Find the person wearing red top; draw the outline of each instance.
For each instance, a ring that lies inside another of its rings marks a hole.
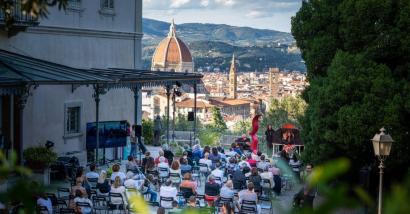
[[[248,158],[247,162],[249,163],[251,167],[256,167],[257,161],[253,159],[252,160],[252,155],[250,154],[246,157]]]
[[[159,156],[154,159],[156,160],[154,160],[156,167],[160,162],[160,157],[164,157],[164,152],[161,148],[161,150],[159,150]],[[169,160],[165,159],[165,163],[168,163],[168,161]]]

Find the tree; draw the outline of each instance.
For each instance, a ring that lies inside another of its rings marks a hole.
[[[312,0],[303,2],[302,7],[292,20],[292,32],[300,48],[308,70],[310,85],[302,95],[308,105],[306,112],[301,121],[302,127],[302,138],[306,144],[304,156],[305,160],[319,163],[338,156],[347,156],[354,163],[351,172],[356,171],[364,165],[374,164],[375,160],[369,139],[384,125],[395,141],[391,156],[387,161],[387,169],[396,175],[388,177],[401,178],[408,168],[410,147],[405,143],[409,137],[410,123],[410,69],[410,2],[406,0]]]
[[[21,10],[23,14],[28,14],[35,18],[41,17],[42,18],[47,18],[48,13],[49,15],[48,8],[51,7],[58,6],[58,10],[65,9],[68,4],[68,0],[21,0]],[[18,1],[0,0],[0,8],[4,14],[5,28],[7,30],[11,28],[14,23],[14,19],[15,17],[13,13],[14,9],[19,6],[14,3]]]
[[[152,120],[148,119],[143,119],[142,122],[142,134],[144,139],[144,143],[147,144],[151,144],[153,143],[154,133],[154,125]]]
[[[236,122],[233,128],[233,132],[239,134],[244,134],[248,133],[251,129],[251,120],[242,120],[237,122]]]
[[[213,107],[212,110],[212,121],[213,119],[211,126],[212,127],[217,131],[222,133],[223,132],[227,130],[227,126],[225,122],[223,117],[222,116],[219,108],[217,107]]]
[[[306,104],[304,100],[300,97],[295,97],[289,96],[282,99],[283,100],[272,99],[269,108],[268,112],[264,115],[261,123],[261,127],[265,127],[259,130],[261,135],[265,130],[268,125],[272,125],[273,128],[276,129],[280,128],[283,124],[287,123],[291,123],[300,128],[300,124],[299,119],[303,115],[306,108]]]

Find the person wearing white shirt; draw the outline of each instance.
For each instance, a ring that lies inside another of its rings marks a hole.
[[[37,199],[37,205],[41,206],[46,207],[49,214],[52,214],[53,212],[53,208],[52,203],[50,198],[49,198],[45,195],[42,196]]]
[[[115,205],[123,204],[121,203],[127,204],[126,191],[125,187],[121,185],[121,178],[118,176],[116,176],[114,180],[114,182],[111,188],[110,192],[113,193],[120,193],[122,196],[122,201],[121,199],[117,197],[113,197],[111,203]]]
[[[220,170],[220,164],[218,161],[215,166],[217,167],[210,173],[215,177],[221,178],[219,179],[214,180],[217,182],[215,183],[221,184],[222,182],[222,180],[224,176],[224,171]]]
[[[265,155],[261,155],[260,160],[257,164],[257,168],[260,169],[264,170],[266,167],[270,165],[270,164],[271,163],[267,162],[266,161]]]
[[[132,189],[137,188],[136,184],[136,180],[134,180],[134,174],[130,171],[128,172],[127,172],[126,176],[126,180],[124,182],[124,186],[127,188]]]
[[[110,181],[114,181],[117,176],[119,176],[121,180],[121,184],[123,183],[126,178],[126,175],[122,172],[120,170],[120,166],[117,164],[116,164],[112,166],[112,171],[113,171],[110,179],[112,180]]]
[[[159,156],[159,162],[157,168],[159,173],[159,177],[168,177],[169,175],[169,168],[170,170],[168,163],[166,161],[165,157],[161,156],[160,158]],[[161,171],[160,168],[163,169],[167,169],[167,171]]]
[[[269,166],[267,166],[262,170],[264,170],[260,175],[263,180],[269,180],[270,184],[270,189],[271,189],[275,186],[273,173],[269,171]],[[262,186],[265,188],[269,188],[268,183],[267,185],[264,181]]]
[[[99,175],[95,170],[96,170],[96,168],[95,164],[91,164],[90,167],[89,165],[90,171],[86,173],[86,178],[89,179],[98,179]]]
[[[177,197],[178,189],[177,191],[176,187],[172,186],[172,182],[171,180],[167,180],[164,185],[160,187],[160,197],[164,197],[173,198],[175,202],[176,200],[177,202]],[[166,208],[172,208],[172,202],[168,201],[161,201],[161,202],[160,206]]]
[[[199,162],[201,164],[205,164],[208,166],[206,167],[202,167],[201,165],[200,170],[202,172],[208,173],[210,168],[211,168],[212,164],[212,162],[209,158],[208,160],[209,155],[210,154],[206,152],[204,155],[204,158],[200,159]]]

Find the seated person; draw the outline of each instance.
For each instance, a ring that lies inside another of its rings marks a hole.
[[[83,179],[82,181],[81,177],[77,177],[76,181],[76,185],[71,188],[71,195],[74,196],[75,196],[77,190],[80,190],[85,197],[88,197],[86,189],[83,187],[82,183]]]
[[[239,166],[240,164],[240,166],[245,164],[246,166],[250,168],[251,167],[248,161],[246,160],[248,160],[247,157],[243,156],[241,159],[241,160],[238,164]]]
[[[92,164],[89,166],[90,170],[90,171],[86,173],[86,178],[89,179],[96,179],[100,176],[99,175],[96,171],[96,165],[94,164]]]
[[[135,160],[133,156],[128,156],[128,160],[126,164],[126,171],[131,171],[135,172],[138,171],[138,165]]]
[[[160,158],[162,157],[166,158],[164,156],[164,152],[161,148],[158,153],[159,153],[159,156],[155,158],[154,163],[155,161],[155,163],[157,166],[160,162]],[[166,159],[165,158],[165,163],[169,164],[168,163],[168,160]]]
[[[197,188],[197,183],[193,181],[192,182],[192,177],[191,173],[186,173],[185,175],[184,173],[184,178],[180,185],[180,187],[187,188],[193,189],[192,190],[192,192],[195,196]]]
[[[168,213],[181,213],[182,211],[182,209],[180,209],[177,201],[173,201],[172,204],[172,209],[168,211],[170,212]]]
[[[124,184],[125,188],[132,189],[136,189],[136,180],[134,178],[134,173],[132,171],[128,171],[126,175],[126,181],[125,179]]]
[[[256,167],[257,162],[254,158],[253,160],[252,154],[248,154],[247,159],[248,164],[249,162],[250,167]]]
[[[262,183],[262,179],[258,172],[257,168],[252,168],[250,177],[249,178],[249,182],[252,182],[254,185],[254,191],[259,193],[259,195],[262,191],[262,187],[261,185]]]
[[[120,166],[119,164],[115,164],[112,166],[112,170],[111,179],[110,177],[111,182],[115,182],[114,181],[117,176],[120,177],[121,184],[123,183],[126,178],[126,175],[122,172],[120,170]]]
[[[274,178],[272,172],[269,172],[269,166],[266,166],[262,173],[260,173],[261,178],[264,180],[269,180],[270,184],[270,185],[271,190],[274,186],[274,180],[273,180]],[[264,183],[263,187],[265,188],[269,188],[268,184]]]
[[[181,175],[183,175],[188,172],[191,172],[192,170],[192,166],[188,164],[188,160],[182,157],[180,159],[181,166],[180,167],[181,171]]]
[[[249,150],[251,145],[251,141],[248,137],[247,138],[245,134],[242,134],[241,138],[238,138],[236,141],[236,142],[240,147],[242,151]]]
[[[270,164],[270,163],[266,161],[265,155],[261,155],[260,160],[257,164],[258,165],[256,165],[258,169],[264,170],[266,167],[267,166],[271,165]]]
[[[192,157],[193,161],[196,161],[194,162],[199,163],[200,158],[201,160],[202,154],[201,148],[199,144],[197,144],[193,146],[192,151]]]
[[[163,184],[160,188],[160,197],[164,197],[173,198],[175,202],[177,199],[177,195],[178,191],[177,188],[172,185],[172,181],[171,180],[167,180],[164,185]],[[172,203],[171,203],[168,201],[161,201],[161,202],[160,206],[166,208],[172,208]]]
[[[190,156],[189,157],[189,152],[188,151],[184,151],[183,154],[182,158],[186,160],[187,160],[187,162],[190,166],[194,166],[194,164]],[[192,154],[191,155],[192,157]]]
[[[231,147],[227,153],[226,151],[226,156],[233,157],[238,153],[235,151],[236,147],[236,143],[232,143],[231,146]]]
[[[233,184],[232,180],[228,180],[222,188],[221,187],[220,193],[220,197],[226,198],[227,199],[231,198],[232,200],[234,197],[235,191],[233,189]]]
[[[280,169],[276,167],[276,164],[274,163],[273,162],[270,166],[269,171],[272,172],[272,173],[275,177],[275,175],[280,175]]]
[[[238,190],[242,190],[245,187],[246,183],[246,178],[244,173],[243,172],[243,166],[241,166],[235,171],[234,172],[232,178],[233,185],[234,189]]]
[[[110,191],[111,187],[108,180],[106,179],[107,175],[106,171],[104,170],[103,169],[100,173],[97,183],[96,187],[98,191],[102,194],[108,194]]]
[[[197,204],[196,203],[196,197],[195,196],[191,196],[188,200],[187,207],[190,208],[196,208]]]
[[[238,193],[239,199],[239,205],[242,206],[242,201],[246,200],[247,201],[253,201],[257,204],[256,207],[257,213],[259,214],[261,213],[261,209],[259,204],[258,206],[258,197],[256,193],[254,191],[254,184],[251,182],[250,181],[247,185],[247,189],[243,190]]]
[[[153,175],[149,174],[142,184],[140,188],[143,195],[148,194],[150,195],[150,202],[157,202],[157,193],[153,190],[155,190],[154,179]]]
[[[208,181],[205,185],[205,201],[207,201],[209,206],[212,206],[213,204],[218,198],[220,191],[220,186],[219,184],[215,182],[215,177],[211,174],[208,179]]]
[[[86,197],[83,194],[80,190],[76,190],[76,192],[75,197],[73,201],[74,201],[76,213],[88,214],[92,213],[92,208],[93,204],[92,204],[91,200]],[[90,205],[90,207],[80,206],[78,206],[75,204],[79,202],[80,203],[86,203]]]
[[[178,177],[174,176],[170,177],[170,178],[174,185],[175,184],[179,184],[181,181],[181,171],[180,164],[178,160],[176,160],[172,162],[170,169],[170,173],[177,174],[180,176]]]
[[[53,207],[51,199],[46,196],[48,195],[42,194],[37,200],[37,204],[38,206],[42,206],[47,208],[48,214],[52,214],[53,212]]]
[[[152,158],[150,152],[148,151],[146,151],[143,159],[142,160],[142,168],[145,169],[146,167],[147,161],[153,159],[151,160],[155,163],[154,159]]]
[[[210,155],[209,154],[209,158],[212,162],[212,163],[214,167],[216,163],[221,161],[221,156],[220,156],[218,151],[216,147],[214,147],[210,150],[212,151]]]
[[[169,164],[167,163],[167,159],[164,157],[160,157],[159,160],[159,162],[157,166],[157,169],[159,173],[159,177],[168,177],[169,175]],[[159,169],[167,169],[167,171],[162,171]]]
[[[112,185],[111,184],[111,188],[110,192],[113,193],[120,193],[122,196],[123,201],[119,198],[116,197],[110,202],[115,205],[119,205],[123,203],[126,205],[127,204],[127,200],[125,192],[126,192],[126,190],[124,186],[122,186],[122,184],[120,176],[116,176]]]
[[[147,174],[151,172],[156,171],[156,166],[153,158],[152,157],[148,157],[150,158],[147,158],[144,169],[145,170],[145,174]]]
[[[220,169],[221,165],[218,161],[215,165],[215,169],[210,173],[215,177],[221,178],[217,180],[215,181],[220,185],[222,182],[222,180],[224,176],[224,171]]]
[[[204,158],[200,159],[199,162],[200,164],[204,164],[208,166],[206,167],[202,167],[201,165],[200,170],[201,172],[208,173],[212,166],[212,162],[209,158],[209,153],[205,153],[204,156]]]

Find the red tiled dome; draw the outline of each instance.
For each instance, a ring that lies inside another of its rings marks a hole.
[[[186,62],[192,62],[192,56],[189,49],[183,41],[177,37],[174,24],[172,22],[168,36],[160,42],[155,51],[152,60],[152,64],[155,65],[180,64]]]

